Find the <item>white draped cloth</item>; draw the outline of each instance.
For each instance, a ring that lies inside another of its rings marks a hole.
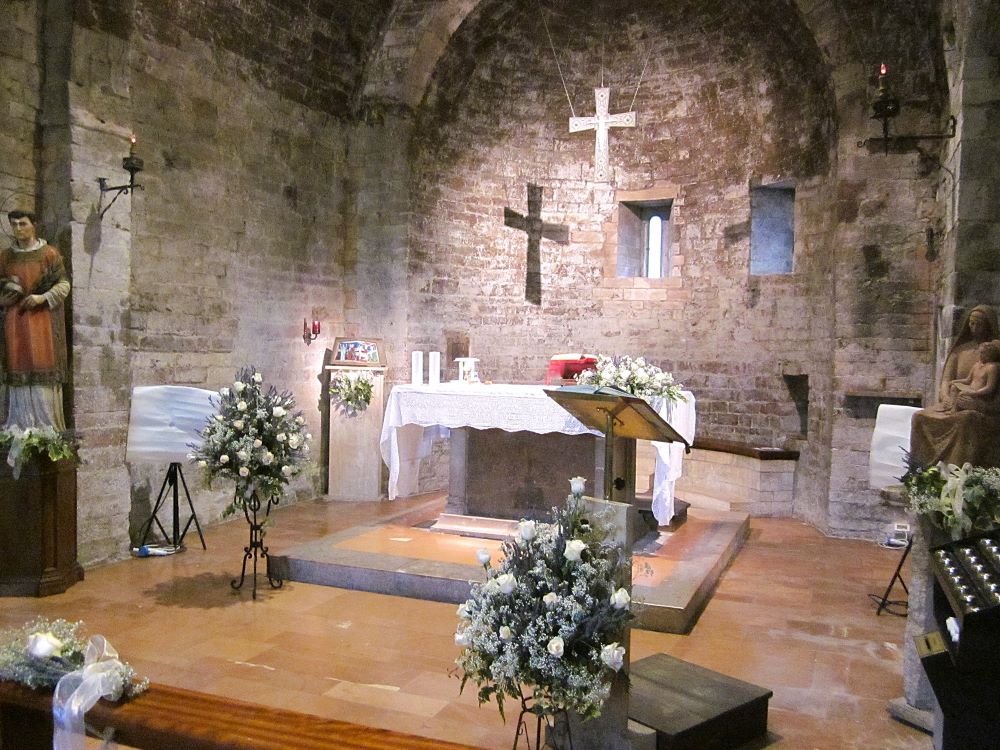
[[[674,494],[675,484],[682,474],[682,464],[685,451],[684,443],[674,442],[652,442],[656,455],[652,502],[652,512],[658,523],[662,525],[668,524],[674,515]],[[696,420],[693,394],[685,390],[683,394],[686,401],[675,403],[663,398],[654,398],[652,406],[689,444],[693,444],[695,432]]]
[[[509,432],[526,431],[538,433],[602,434],[589,429],[545,394],[546,387],[532,385],[517,385],[446,383],[438,385],[398,385],[393,387],[386,406],[380,441],[381,456],[389,469],[389,499],[417,493],[420,460],[428,456],[433,438],[445,436],[450,428],[501,429]],[[673,486],[680,473],[684,446],[680,443],[656,443],[656,461],[653,512],[660,524],[668,523],[673,514]],[[689,443],[694,440],[695,404],[693,394],[684,391],[687,401],[673,405],[669,402],[653,405]]]

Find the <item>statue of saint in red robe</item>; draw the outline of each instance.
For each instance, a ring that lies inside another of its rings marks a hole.
[[[51,426],[60,431],[66,429],[62,401],[62,384],[65,380],[67,367],[64,303],[70,292],[70,285],[59,250],[37,237],[34,216],[28,212],[12,211],[8,216],[14,236],[13,244],[0,252],[0,315],[3,331],[0,341],[0,382],[8,387],[7,412],[3,429]]]

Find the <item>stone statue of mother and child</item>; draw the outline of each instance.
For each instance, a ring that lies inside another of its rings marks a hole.
[[[1000,338],[997,313],[991,306],[979,305],[970,310],[963,320],[952,347],[945,361],[936,404],[914,414],[911,424],[910,453],[921,466],[928,467],[940,462],[958,465],[969,463],[975,466],[1000,467]]]

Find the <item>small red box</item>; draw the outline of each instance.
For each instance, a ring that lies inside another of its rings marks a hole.
[[[554,355],[550,360],[545,380],[545,385],[562,384],[566,381],[573,382],[576,375],[588,369],[594,369],[598,358],[594,355],[574,353]]]

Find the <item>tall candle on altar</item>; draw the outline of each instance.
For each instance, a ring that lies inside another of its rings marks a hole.
[[[423,385],[423,351],[413,351],[411,354],[411,384],[416,385]]]
[[[430,351],[428,358],[428,385],[438,385],[440,382],[440,366],[441,354],[437,351]]]

